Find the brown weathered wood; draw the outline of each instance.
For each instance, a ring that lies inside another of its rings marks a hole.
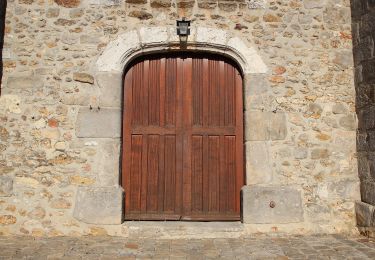
[[[226,59],[220,57],[210,56],[203,58],[193,54],[176,55],[152,56],[135,61],[125,75],[124,86],[124,111],[122,184],[126,191],[125,210],[125,219],[144,220],[191,220],[196,221],[227,220],[240,220],[240,190],[244,183],[243,144],[243,129],[242,78],[236,66]]]

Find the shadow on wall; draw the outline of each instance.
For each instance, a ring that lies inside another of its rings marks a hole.
[[[7,5],[7,0],[1,0],[0,3],[0,96],[1,94],[2,79],[3,73],[3,62],[2,55],[4,40],[5,22],[6,9]]]
[[[357,143],[358,165],[359,176],[361,184],[361,202],[356,203],[357,224],[361,231],[371,236],[375,235],[374,229],[375,225],[375,134],[375,49],[374,45],[375,39],[375,0],[351,0],[353,43],[353,47],[355,70],[356,104],[356,110],[358,118]]]

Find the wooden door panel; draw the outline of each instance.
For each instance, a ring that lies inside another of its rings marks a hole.
[[[240,215],[240,189],[243,184],[242,78],[234,65],[224,59],[213,57],[203,59],[195,55],[181,56],[168,56],[142,59],[134,63],[127,72],[124,81],[125,87],[124,96],[125,100],[123,137],[123,185],[126,193],[125,208],[125,219],[172,219],[195,220],[238,220]]]
[[[181,85],[177,81],[177,75],[166,78],[166,70],[177,72],[177,59],[158,59],[144,60],[133,65],[127,73],[124,81],[125,87],[124,93],[126,102],[124,111],[123,166],[123,184],[126,193],[125,214],[125,219],[180,219],[181,200],[176,199],[176,195],[181,190],[178,177],[176,154],[178,150],[177,136],[179,132],[176,119],[178,94],[177,87]]]

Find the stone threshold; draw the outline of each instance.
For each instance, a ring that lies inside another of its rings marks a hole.
[[[129,237],[144,238],[159,238],[159,239],[188,238],[238,238],[245,235],[245,227],[240,221],[232,222],[201,222],[179,221],[125,221],[122,226],[128,233]]]

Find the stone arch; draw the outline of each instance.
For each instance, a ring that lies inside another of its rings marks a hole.
[[[109,44],[104,51],[95,64],[96,71],[101,72],[122,72],[127,64],[133,59],[138,56],[155,52],[168,51],[176,50],[181,51],[179,39],[175,32],[175,27],[140,27],[142,28],[132,30],[118,36],[118,38]],[[239,64],[244,74],[255,73],[267,73],[267,67],[257,52],[253,47],[247,46],[245,42],[240,38],[231,34],[225,30],[205,27],[192,27],[185,50],[190,51],[198,50],[216,53],[231,57]]]
[[[123,212],[122,208],[123,190],[119,185],[120,170],[112,165],[120,166],[120,141],[121,133],[123,74],[128,64],[139,56],[155,53],[177,51],[195,51],[213,53],[228,57],[237,63],[243,74],[244,88],[244,95],[261,95],[264,91],[264,84],[268,69],[260,56],[254,48],[246,44],[241,38],[221,29],[202,27],[192,27],[186,46],[182,48],[174,27],[143,27],[126,32],[118,36],[114,41],[110,42],[94,64],[93,71],[96,83],[99,88],[98,105],[102,108],[94,113],[87,108],[81,108],[78,114],[76,132],[78,138],[111,138],[117,142],[117,149],[111,150],[111,154],[106,158],[112,158],[111,162],[106,161],[105,165],[109,164],[113,167],[97,166],[105,172],[98,174],[106,179],[99,180],[96,187],[85,188],[81,186],[78,190],[74,213],[74,217],[86,223],[101,224],[120,224]],[[257,179],[264,175],[265,171],[272,171],[269,163],[268,138],[259,138],[259,129],[251,128],[245,121],[244,139],[246,146],[245,163],[246,165],[246,185],[259,184],[248,180]],[[251,107],[245,102],[244,107],[251,119],[256,121],[256,125],[268,126],[270,118],[251,113]],[[245,224],[249,218],[249,212],[254,210],[248,207],[247,196],[243,196],[243,217]],[[262,178],[261,184],[269,184],[270,180]],[[264,157],[260,158],[256,156],[252,159],[252,154],[259,154]],[[106,192],[105,201],[102,195]],[[103,151],[109,148],[103,146]],[[244,188],[243,193],[249,193]],[[100,157],[98,161],[104,161]]]

